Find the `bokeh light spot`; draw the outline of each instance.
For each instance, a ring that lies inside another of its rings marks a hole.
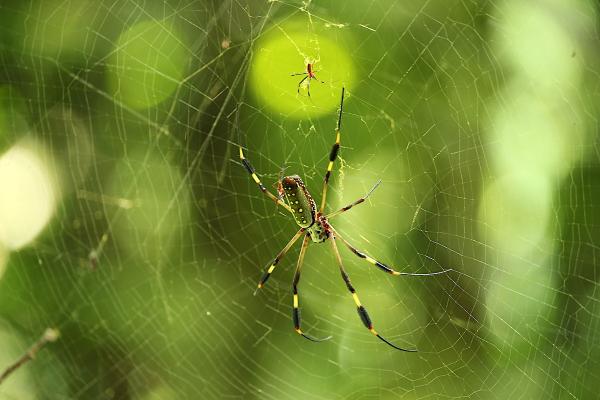
[[[570,87],[580,78],[582,66],[578,58],[572,57],[573,52],[579,47],[576,39],[571,37],[569,33],[556,19],[556,15],[552,13],[549,4],[542,2],[531,2],[516,0],[511,0],[503,4],[500,23],[502,27],[498,32],[497,44],[499,43],[506,60],[518,71],[525,74],[536,83],[553,87],[557,86]]]
[[[577,150],[582,139],[581,134],[573,124],[577,117],[571,110],[565,110],[562,104],[546,98],[541,94],[536,96],[523,91],[523,87],[518,82],[507,87],[504,92],[506,98],[512,98],[511,102],[498,108],[493,118],[492,139],[490,145],[492,151],[495,167],[504,174],[526,170],[550,177],[559,177],[570,169],[577,156]]]
[[[323,35],[311,40],[307,35],[305,25],[293,21],[279,26],[254,44],[254,57],[250,73],[251,88],[260,102],[274,111],[284,114],[289,117],[303,118],[307,115],[318,116],[329,113],[339,105],[340,90],[342,85],[351,90],[355,82],[355,68],[348,49],[342,46],[342,41],[335,41]],[[317,78],[325,84],[313,79],[310,85],[310,98],[307,92],[307,79],[302,86],[298,95],[298,83],[304,76],[291,76],[291,74],[306,72],[308,62],[313,63]]]
[[[23,145],[17,145],[0,157],[0,186],[2,190],[2,196],[0,196],[0,242],[10,249],[17,249],[27,244],[39,234],[49,221],[55,208],[56,196],[48,166],[42,159],[41,155]]]
[[[501,249],[507,253],[518,254],[523,254],[538,246],[541,239],[545,236],[551,212],[551,188],[545,177],[523,172],[519,174],[514,174],[501,177],[489,185],[483,193],[479,211],[479,216],[484,242]]]
[[[94,1],[86,0],[71,1],[55,0],[32,3],[31,14],[24,14],[25,20],[21,22],[24,29],[24,50],[33,54],[37,54],[49,57],[63,57],[67,55],[72,56],[85,57],[95,50],[94,47],[103,47],[101,43],[94,46],[90,42],[90,37],[97,11]]]
[[[110,62],[109,84],[115,98],[126,105],[138,109],[142,109],[154,106],[165,100],[176,90],[183,75],[186,64],[186,53],[184,45],[175,31],[163,22],[147,21],[135,25],[120,35]]]

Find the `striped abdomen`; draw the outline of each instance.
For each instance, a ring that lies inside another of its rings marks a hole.
[[[283,189],[287,203],[291,207],[294,220],[301,228],[307,228],[313,225],[316,219],[316,205],[300,177],[296,175],[284,177],[281,181],[281,185]]]

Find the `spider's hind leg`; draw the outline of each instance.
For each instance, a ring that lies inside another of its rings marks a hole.
[[[343,236],[339,235],[337,231],[332,229],[337,237],[342,240],[342,241],[351,252],[360,258],[365,260],[378,268],[382,271],[388,273],[392,275],[400,276],[434,276],[444,274],[453,271],[453,269],[445,269],[441,271],[429,272],[423,273],[419,273],[403,272],[397,271],[385,264],[371,257],[367,254],[358,250],[346,240]]]
[[[315,338],[304,333],[301,328],[301,322],[299,304],[298,288],[297,288],[300,278],[301,269],[303,264],[304,257],[310,240],[310,235],[306,234],[304,239],[298,260],[293,280],[292,288],[293,290],[293,319],[294,323],[295,331],[302,336],[307,339],[314,342],[319,342],[331,339],[332,335],[324,338]]]
[[[340,272],[348,290],[351,294],[357,307],[357,311],[364,325],[371,333],[390,346],[398,350],[408,352],[416,352],[416,349],[404,349],[392,343],[383,337],[375,330],[371,319],[365,308],[361,303],[347,273],[344,268],[339,251],[337,247],[335,233],[332,232],[331,239],[332,246]]]
[[[323,213],[326,204],[326,200],[328,185],[334,163],[338,155],[339,150],[340,146],[341,134],[340,135],[341,129],[345,89],[343,86],[341,94],[340,106],[337,124],[335,131],[336,135],[336,139],[334,143],[330,152],[329,158],[329,162],[327,168],[324,178],[322,193],[321,204],[319,211]]]
[[[300,93],[300,89],[302,84],[305,80],[309,78],[309,75],[307,75],[298,83],[297,92],[299,95]],[[310,80],[309,81],[310,83]],[[310,94],[309,95],[310,97]]]
[[[264,273],[260,280],[254,293],[255,296],[260,288],[261,290],[262,288],[270,277],[272,273],[277,265],[293,245],[301,236],[305,230],[304,228],[301,228],[281,251],[277,255],[273,261],[270,266]]]
[[[271,193],[264,185],[261,181],[256,172],[254,168],[248,160],[246,159],[241,146],[239,146],[239,155],[241,163],[250,175],[253,180],[264,194],[273,200],[279,205],[283,207],[292,214],[292,209],[284,202],[276,196]]]

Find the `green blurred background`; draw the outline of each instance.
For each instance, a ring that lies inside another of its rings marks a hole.
[[[598,3],[590,0],[268,1],[64,1],[5,1],[0,2],[0,371],[20,356],[49,327],[60,329],[61,337],[0,385],[0,399],[595,399],[600,372],[600,170],[598,135],[600,71]],[[238,143],[270,189],[281,171],[302,176],[318,202],[334,131],[341,87],[347,89],[340,156],[332,180],[328,211],[360,198],[380,178],[383,183],[366,203],[333,220],[338,231],[359,248],[402,271],[425,272],[453,268],[451,274],[425,278],[387,276],[341,247],[344,263],[379,332],[402,347],[419,347],[415,354],[397,352],[374,338],[362,325],[339,274],[329,245],[309,246],[300,291],[305,330],[315,336],[334,335],[331,341],[315,344],[293,332],[291,283],[298,247],[284,259],[263,291],[251,296],[262,271],[297,230],[291,218],[263,197],[237,159]],[[312,61],[323,83],[312,81],[310,98],[291,73],[302,72]]]

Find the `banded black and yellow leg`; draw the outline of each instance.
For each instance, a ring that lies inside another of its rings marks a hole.
[[[329,161],[324,180],[321,203],[320,212],[322,213],[325,207],[328,184],[330,178],[334,163],[337,157],[339,151],[340,145],[341,133],[341,125],[342,119],[345,88],[342,88],[340,107],[337,125],[336,128],[336,140],[331,150],[329,157]]]
[[[277,204],[282,206],[291,213],[293,212],[291,208],[284,202],[278,197],[274,195],[269,191],[267,189],[262,183],[257,175],[255,170],[248,160],[245,157],[243,151],[241,147],[239,147],[239,156],[241,161],[245,168],[251,176],[262,192],[276,202]]]
[[[304,333],[301,328],[301,321],[299,305],[298,286],[302,267],[305,254],[311,237],[307,234],[303,241],[298,260],[293,280],[292,288],[293,290],[293,319],[295,330],[298,334],[311,341],[315,342],[319,342],[331,339],[331,336],[323,338],[315,338]]]
[[[331,242],[334,253],[340,272],[348,290],[351,294],[356,305],[358,313],[364,325],[371,333],[390,346],[398,350],[409,352],[416,352],[416,349],[404,349],[392,343],[379,334],[374,328],[372,321],[365,308],[361,303],[355,289],[352,284],[349,277],[344,268],[342,261],[336,242],[336,240],[334,232],[331,236]]]
[[[427,273],[418,273],[400,272],[395,270],[383,263],[382,263],[366,254],[360,251],[353,246],[346,240],[336,231],[332,229],[337,237],[339,239],[357,256],[365,260],[378,268],[383,271],[392,275],[401,276],[434,276],[444,274],[453,271],[453,269],[445,269],[445,270]]]
[[[293,245],[302,235],[305,231],[305,228],[301,228],[292,238],[287,244],[277,255],[269,267],[264,273],[258,284],[257,288],[254,293],[254,295],[263,287],[271,275],[277,265]]]
[[[365,196],[360,198],[352,203],[326,216],[329,219],[340,214],[345,212],[349,210],[353,207],[364,202],[374,191],[380,184],[382,180],[378,180],[378,181],[370,190]]]

